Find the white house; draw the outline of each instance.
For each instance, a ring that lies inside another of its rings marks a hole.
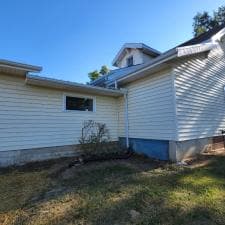
[[[224,147],[222,132],[225,127],[225,28],[221,26],[186,42],[166,52],[162,53],[144,44],[136,43],[125,44],[118,53],[113,61],[113,65],[119,68],[87,85],[37,76],[33,73],[41,71],[40,67],[22,64],[4,60],[0,60],[0,166],[65,156],[70,156],[75,154],[82,127],[83,121],[92,119],[106,124],[109,129],[112,140],[118,141],[138,152],[144,153],[152,157],[164,160],[178,161],[205,150]]]

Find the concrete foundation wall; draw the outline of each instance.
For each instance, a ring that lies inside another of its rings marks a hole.
[[[188,158],[196,156],[198,154],[212,150],[220,149],[224,147],[224,140],[222,136],[218,136],[218,137],[211,137],[198,139],[183,141],[170,141],[169,146],[169,159],[174,162],[178,162]],[[218,143],[218,139],[219,137],[219,142]]]
[[[77,150],[75,145],[69,145],[67,146],[61,146],[53,147],[39,148],[22,150],[6,151],[0,151],[0,167],[4,167],[14,165],[22,165],[28,163],[28,162],[41,161],[45,160],[58,158],[63,157],[70,157],[75,156],[78,154],[78,150]]]
[[[203,152],[224,148],[224,140],[223,136],[216,136],[218,137],[213,137],[183,141],[168,141],[145,139],[129,138],[130,147],[137,153],[142,153],[150,157],[162,160],[169,160],[174,162],[178,162],[183,160],[197,155]],[[40,148],[29,149],[10,151],[0,151],[0,167],[4,167],[14,165],[21,165],[25,164],[29,162],[40,161],[57,158],[64,157],[71,157],[79,155],[79,150],[78,145],[66,145],[68,146],[63,146]],[[126,146],[126,141],[124,137],[120,137],[119,140],[122,145]]]
[[[138,153],[144,154],[152,158],[158,159],[161,160],[169,160],[169,153],[168,155],[169,149],[169,141],[163,140],[144,139],[138,138],[129,138],[129,145],[132,150]],[[124,137],[120,137],[119,139],[120,143],[124,146],[126,146],[126,140]]]

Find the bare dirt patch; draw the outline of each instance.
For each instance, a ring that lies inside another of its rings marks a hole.
[[[94,162],[71,168],[68,167],[72,159],[64,159],[32,164],[21,167],[8,168],[0,171],[0,224],[8,225],[23,224],[32,224],[36,225],[45,224],[81,224],[85,225],[132,224],[206,224],[225,224],[225,154],[208,154],[190,162],[190,167],[181,167],[140,157],[132,157],[127,160],[114,160],[102,162]]]

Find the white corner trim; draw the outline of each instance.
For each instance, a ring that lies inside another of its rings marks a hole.
[[[174,111],[174,115],[175,131],[175,141],[178,141],[179,140],[178,129],[178,125],[177,110],[176,89],[176,77],[174,69],[174,67],[171,72],[172,74],[171,73],[172,79],[172,90],[173,94],[172,95],[173,101],[172,105],[173,104]]]

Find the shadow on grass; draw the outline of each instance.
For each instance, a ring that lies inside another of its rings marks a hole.
[[[103,224],[188,224],[225,224],[225,160],[225,156],[217,156],[205,167],[193,169],[185,168],[180,168],[169,165],[152,165],[139,159],[122,161],[98,163],[94,163],[76,168],[72,177],[68,179],[63,179],[59,175],[52,180],[51,190],[60,190],[49,194],[49,189],[33,202],[34,196],[30,197],[24,205],[23,210],[26,214],[19,214],[16,219],[12,224],[90,224],[94,225]],[[130,211],[135,210],[141,214],[135,218],[131,218]]]

